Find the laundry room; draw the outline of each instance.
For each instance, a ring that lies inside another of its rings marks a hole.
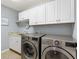
[[[74,0],[1,0],[1,59],[33,59],[77,59],[77,28],[77,24],[76,5],[76,1]]]

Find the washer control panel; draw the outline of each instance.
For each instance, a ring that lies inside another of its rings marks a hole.
[[[42,44],[44,45],[55,46],[61,46],[62,45],[62,41],[58,40],[54,40],[50,39],[52,40],[48,39],[44,39],[43,41],[42,39]]]

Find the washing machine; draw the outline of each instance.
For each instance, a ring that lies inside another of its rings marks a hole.
[[[46,34],[39,34],[31,33],[29,34],[22,34],[22,42],[21,46],[22,44],[21,48],[22,52],[21,50],[22,55],[22,59],[39,59],[40,58],[39,55],[40,55],[39,52],[40,50],[39,49],[41,37],[45,35]]]
[[[43,37],[42,36],[42,40],[41,43],[42,41],[41,48],[41,59],[76,59],[76,53],[77,55],[76,50],[77,44],[75,40],[70,36],[61,35],[63,36],[59,35],[47,35]]]

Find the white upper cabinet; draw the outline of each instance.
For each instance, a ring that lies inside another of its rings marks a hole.
[[[37,11],[36,12],[37,18],[36,16],[37,25],[41,24],[45,24],[45,5],[42,5],[36,8]]]
[[[24,11],[19,13],[19,20],[21,20],[30,19],[28,18],[29,14],[28,10],[26,10]]]
[[[31,9],[30,12],[30,18],[29,16],[30,20],[29,18],[30,25],[36,25],[45,24],[45,5],[40,5],[42,6],[38,6],[36,7]]]
[[[53,1],[46,3],[46,24],[49,24],[58,23],[56,22],[57,18],[57,0],[53,0]]]
[[[29,10],[29,24],[31,25],[35,25],[36,21],[36,13],[35,8],[33,8]]]
[[[24,18],[24,12],[20,12],[19,15],[19,20],[23,20]]]
[[[74,9],[75,11],[74,6],[74,0],[57,0],[57,5],[58,3],[57,7],[58,9],[56,10],[58,10],[57,14],[58,12],[57,16],[58,14],[58,21],[59,19],[58,23],[70,23],[74,22]]]
[[[65,23],[74,23],[75,21],[75,12],[76,14],[75,10],[76,12],[75,7],[75,0],[53,0],[49,2],[43,4],[43,3],[40,5],[33,8],[27,10],[20,13],[19,14],[19,20],[28,19],[29,19],[29,24],[32,25],[37,25],[48,24],[52,24]],[[49,0],[45,0],[47,1]]]
[[[71,19],[74,23],[76,20],[76,0],[71,0]]]
[[[47,3],[46,6],[46,24],[52,24],[65,23],[74,23],[75,21],[75,9],[74,6],[75,6],[74,2],[75,4],[74,0],[54,0],[52,1]]]

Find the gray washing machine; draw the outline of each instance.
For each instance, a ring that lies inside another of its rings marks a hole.
[[[76,59],[76,50],[77,44],[73,39],[71,36],[67,36],[61,35],[63,36],[59,35],[47,35],[43,37],[42,36],[42,40],[41,43],[42,41],[41,48],[42,46],[41,50],[42,48],[41,53],[41,59]]]
[[[21,48],[22,52],[22,59],[40,59],[40,57],[38,56],[42,55],[38,52],[42,52],[40,50],[41,38],[42,37],[46,34],[36,34],[32,33],[30,34],[22,34],[22,45],[21,43],[22,47],[22,50]]]

